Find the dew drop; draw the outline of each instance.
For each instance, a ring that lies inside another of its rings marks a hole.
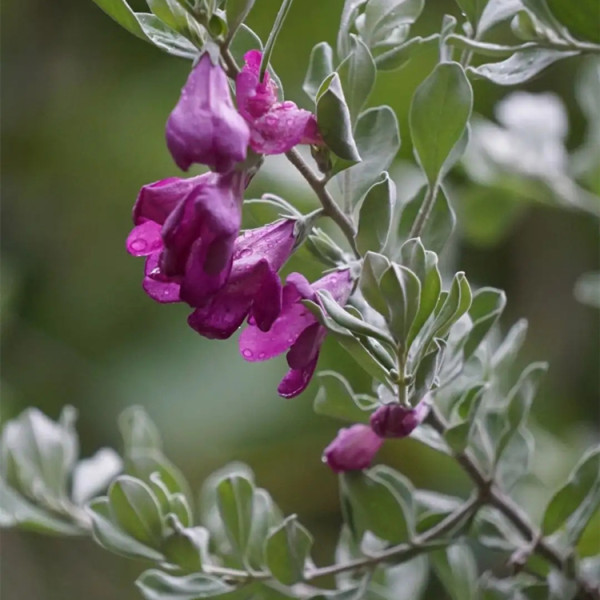
[[[146,241],[141,238],[139,238],[134,240],[130,243],[130,247],[133,251],[138,252],[142,252],[146,249],[147,245]]]
[[[264,359],[266,355],[266,353],[264,352],[260,352],[258,356],[259,359]]]
[[[246,358],[251,358],[253,355],[253,351],[247,348],[242,350],[242,355]]]

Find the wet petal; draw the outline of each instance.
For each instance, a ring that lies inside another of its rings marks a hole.
[[[261,275],[261,282],[259,288],[253,296],[252,307],[252,315],[257,327],[264,332],[268,331],[281,312],[282,300],[282,286],[278,275],[276,271],[270,267],[267,261],[263,260],[262,264],[264,265]]]
[[[227,339],[240,327],[247,315],[251,303],[251,299],[243,295],[221,291],[204,307],[196,309],[188,318],[188,323],[192,328],[205,337],[213,339]]]
[[[372,461],[383,442],[367,425],[358,424],[348,428],[341,428],[336,437],[324,451],[323,459],[333,471],[337,473],[354,470],[361,470],[369,467]]]
[[[314,119],[314,115],[307,110],[299,109],[292,101],[275,104],[266,114],[251,122],[251,130],[250,145],[255,152],[265,154],[277,154],[286,152],[303,140],[306,131],[312,131],[313,124],[309,125]]]
[[[317,354],[311,362],[301,369],[291,369],[281,381],[278,387],[278,392],[282,397],[289,398],[295,397],[304,391],[310,382],[315,370],[318,359],[318,351]]]
[[[220,65],[213,65],[209,54],[205,53],[190,74],[183,88],[178,102],[167,121],[166,132],[167,145],[176,163],[181,169],[187,170],[192,163],[205,164],[220,172],[231,171],[235,163],[245,160],[249,136],[249,129],[247,123],[234,107],[231,99],[227,78]]]
[[[145,270],[145,277],[143,281],[143,289],[151,298],[161,303],[169,303],[180,302],[180,287],[178,283],[170,281],[163,281],[152,276],[158,269],[158,253],[150,256],[146,259]]]
[[[161,235],[161,226],[153,221],[147,221],[137,226],[130,232],[126,242],[126,248],[129,254],[136,256],[145,256],[160,252],[163,248],[163,243]]]
[[[268,332],[264,332],[254,325],[247,326],[240,336],[239,345],[242,356],[249,361],[260,361],[269,359],[288,350],[300,335],[304,329],[316,322],[315,318],[302,304],[294,303],[283,308],[279,316],[275,321]]]
[[[262,53],[257,50],[251,50],[244,55],[245,64],[241,71],[236,78],[236,98],[239,111],[246,120],[250,122],[268,112],[271,107],[277,102],[277,87],[270,77],[268,72],[265,73],[263,81],[259,81],[259,72]]]
[[[201,185],[205,178],[204,174],[199,176],[183,179],[174,177],[161,180],[146,185],[141,188],[133,208],[133,219],[135,224],[139,225],[144,222],[150,220],[162,225],[179,202],[197,185]]]
[[[314,323],[303,331],[291,348],[287,355],[287,361],[289,366],[293,369],[301,369],[314,360],[315,356],[317,356],[326,334],[326,329],[322,327],[319,323]]]

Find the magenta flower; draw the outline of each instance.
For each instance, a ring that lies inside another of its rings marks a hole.
[[[307,110],[301,109],[293,102],[279,102],[277,96],[277,87],[266,71],[262,83],[259,77],[260,65],[262,54],[257,50],[251,50],[244,55],[245,63],[236,80],[236,97],[239,111],[250,125],[250,146],[255,152],[265,154],[276,154],[286,152],[299,143],[308,144],[322,144],[322,139],[318,131],[315,116]]]
[[[293,273],[288,276],[283,290],[281,312],[267,333],[263,331],[252,321],[242,333],[240,339],[240,349],[243,357],[249,361],[260,361],[269,359],[288,350],[287,359],[290,369],[278,386],[278,392],[282,397],[290,398],[300,394],[308,385],[316,367],[320,349],[328,330],[319,324],[315,316],[300,302],[304,299],[318,302],[317,290],[328,290],[337,302],[344,304],[348,298],[352,287],[352,281],[349,270],[331,272],[311,285],[300,273]]]
[[[234,243],[240,229],[242,194],[245,177],[243,173],[233,172],[225,175],[210,173],[187,179],[170,178],[144,186],[137,198],[133,212],[135,226],[127,240],[127,251],[134,256],[147,256],[144,284],[144,289],[151,297],[160,302],[174,302],[182,300],[193,306],[201,306],[226,282],[231,267]]]
[[[373,431],[379,436],[383,438],[399,438],[408,436],[419,425],[423,422],[429,411],[429,405],[426,401],[421,401],[413,408],[396,403],[381,406],[370,416],[370,424]]]
[[[335,439],[328,445],[323,454],[323,459],[333,471],[337,473],[354,470],[361,470],[369,467],[374,457],[383,443],[383,439],[376,435],[368,425],[357,424],[347,428],[340,429]]]
[[[285,219],[256,229],[248,230],[238,237],[235,243],[232,268],[226,283],[205,305],[197,308],[190,316],[188,320],[189,325],[205,337],[223,339],[230,337],[239,327],[248,315],[255,327],[262,331],[268,331],[281,311],[282,297],[282,287],[277,273],[291,254],[295,241],[294,230],[296,221]]]
[[[229,172],[236,163],[245,160],[249,138],[249,127],[233,105],[226,75],[218,64],[214,66],[209,55],[205,53],[191,72],[182,90],[180,99],[169,117],[166,127],[166,135],[167,145],[177,165],[183,170],[187,170],[193,162],[207,165],[219,172]]]

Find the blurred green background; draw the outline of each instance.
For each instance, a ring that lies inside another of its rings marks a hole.
[[[336,479],[319,458],[340,424],[312,413],[313,388],[293,401],[278,398],[275,385],[286,370],[285,358],[262,364],[246,364],[238,354],[236,339],[216,343],[199,337],[186,325],[187,307],[155,305],[141,290],[142,262],[127,255],[123,244],[131,225],[130,210],[142,184],[179,173],[164,144],[164,124],[189,70],[187,61],[168,56],[124,32],[89,0],[64,0],[60,3],[7,1],[2,5],[3,95],[2,340],[2,422],[33,404],[55,419],[64,403],[77,406],[83,456],[105,445],[120,448],[116,422],[119,412],[130,403],[144,405],[163,433],[167,453],[197,488],[208,473],[232,459],[246,461],[286,513],[296,512],[316,535],[315,561],[329,562],[339,521]],[[535,404],[533,420],[553,433],[541,437],[543,484],[552,489],[598,431],[598,311],[576,301],[572,290],[581,273],[599,268],[597,221],[583,213],[528,203],[497,236],[488,234],[489,222],[500,218],[492,195],[470,193],[468,205],[461,195],[462,175],[456,175],[453,199],[460,218],[468,209],[471,223],[465,236],[460,229],[454,236],[451,261],[476,284],[505,288],[509,301],[503,319],[504,328],[522,316],[531,322],[522,360],[549,360],[551,368]],[[136,598],[133,580],[145,565],[109,555],[87,540],[62,540],[15,532],[2,532],[1,591],[3,600]],[[310,109],[300,87],[312,45],[322,40],[334,41],[342,0],[302,0],[294,4],[273,58],[289,98]],[[460,493],[468,483],[448,462],[410,440],[386,444],[379,458],[405,472],[417,486]],[[425,51],[401,71],[381,74],[370,104],[390,103],[399,115],[403,143],[401,159],[411,158],[406,114],[413,91],[434,65],[435,54]],[[566,104],[571,125],[567,146],[577,148],[584,138],[586,122],[572,92],[581,60],[574,57],[552,67],[523,88],[530,91],[554,90]],[[272,190],[308,209],[315,201],[284,161],[273,158],[248,195]],[[334,366],[365,392],[369,385],[343,352],[327,342],[320,367]],[[452,2],[429,0],[415,32],[437,32],[443,12],[457,12]],[[480,81],[475,84],[475,111],[491,119],[493,106],[508,91]],[[260,0],[251,14],[249,24],[265,39],[280,2]],[[316,278],[318,269],[304,250],[288,266]],[[498,40],[511,39],[506,25],[493,33]]]

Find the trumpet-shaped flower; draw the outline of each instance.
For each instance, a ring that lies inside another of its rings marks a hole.
[[[225,175],[209,173],[188,179],[170,178],[144,186],[139,194],[133,210],[134,228],[127,239],[127,250],[134,256],[147,256],[144,284],[144,289],[151,297],[160,302],[173,302],[182,300],[193,306],[201,306],[226,282],[231,267],[234,243],[241,224],[241,207],[243,186],[245,177],[242,173],[233,172]]]
[[[333,471],[337,473],[354,470],[361,470],[369,467],[374,457],[382,445],[383,441],[368,425],[357,424],[347,428],[340,429],[335,439],[328,445],[323,454],[323,459]]]
[[[226,76],[219,64],[213,65],[209,54],[205,53],[191,72],[183,88],[178,102],[167,121],[166,132],[167,145],[176,163],[181,169],[186,170],[194,163],[206,164],[218,172],[229,172],[236,163],[245,160],[249,138],[249,127],[233,105]]]
[[[295,240],[294,231],[296,221],[285,219],[259,228],[246,231],[238,237],[234,245],[233,264],[226,283],[205,305],[196,308],[188,320],[190,326],[204,336],[210,338],[224,339],[230,337],[239,327],[249,314],[254,327],[267,332],[280,313],[282,301],[282,286],[277,272],[281,268],[292,252]]]
[[[278,391],[282,397],[293,397],[301,393],[308,385],[316,367],[320,349],[328,330],[319,324],[316,318],[302,303],[303,298],[318,302],[317,290],[328,290],[337,302],[344,304],[348,298],[352,287],[352,280],[348,269],[329,273],[311,285],[301,274],[293,273],[288,276],[282,295],[282,306],[280,314],[267,332],[263,331],[252,321],[242,333],[240,339],[240,350],[244,358],[249,361],[260,361],[269,359],[288,350],[287,359],[290,370],[279,384]]]
[[[279,102],[277,96],[277,86],[266,71],[263,80],[260,80],[260,66],[262,55],[259,50],[251,50],[244,55],[245,63],[236,80],[236,96],[239,110],[250,126],[250,146],[255,152],[265,154],[276,154],[286,152],[299,143],[306,144],[318,144],[322,143],[314,114],[299,108],[291,101]]]

